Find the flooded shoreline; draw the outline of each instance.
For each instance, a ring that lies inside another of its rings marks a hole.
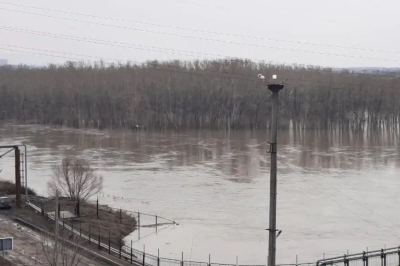
[[[266,262],[268,246],[268,210],[269,176],[268,131],[236,131],[226,132],[210,131],[166,132],[81,130],[41,126],[0,124],[0,144],[23,143],[28,145],[29,184],[40,194],[46,194],[46,185],[52,165],[66,155],[81,156],[90,161],[104,177],[104,190],[100,197],[102,202],[116,208],[157,214],[178,220],[179,225],[150,235],[140,240],[133,234],[126,240],[134,240],[134,248],[141,249],[146,245],[146,252],[156,254],[159,248],[161,257],[180,258],[183,251],[186,260],[208,261],[209,253],[213,262],[226,263],[236,263],[236,255],[240,264],[262,264]],[[342,255],[348,251],[355,252],[399,245],[400,237],[396,232],[400,217],[395,211],[400,202],[397,196],[400,191],[398,172],[400,166],[399,135],[384,133],[372,135],[349,132],[307,131],[297,132],[281,130],[278,140],[278,228],[284,231],[278,239],[278,263],[294,263],[297,254],[300,262],[312,262],[326,256]],[[12,157],[1,158],[2,178],[13,178]]]

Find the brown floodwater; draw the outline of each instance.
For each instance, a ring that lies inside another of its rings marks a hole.
[[[75,156],[88,159],[104,178],[104,191],[99,196],[100,201],[115,207],[177,219],[179,226],[164,228],[155,234],[153,229],[144,230],[139,241],[136,232],[126,239],[134,241],[134,246],[140,250],[146,244],[146,252],[156,254],[159,248],[161,256],[180,259],[182,251],[186,260],[207,261],[210,253],[212,262],[236,263],[236,256],[241,264],[266,264],[268,248],[268,219],[269,175],[268,133],[264,131],[197,131],[177,132],[113,131],[81,130],[32,125],[0,124],[0,144],[25,143],[28,147],[28,185],[41,194],[46,194],[46,184],[51,175],[51,167],[65,156]],[[278,263],[294,263],[297,255],[299,262],[315,261],[321,258],[353,252],[396,246],[400,243],[400,215],[397,209],[400,204],[400,175],[399,134],[391,132],[378,132],[300,131],[280,130],[278,140],[278,229],[283,231],[278,240]],[[1,178],[13,179],[13,157],[9,154],[0,159]]]

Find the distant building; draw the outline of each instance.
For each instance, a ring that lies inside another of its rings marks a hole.
[[[0,66],[4,66],[8,64],[8,61],[5,59],[0,59]]]

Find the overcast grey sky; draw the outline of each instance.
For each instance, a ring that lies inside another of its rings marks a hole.
[[[26,49],[30,48],[82,55],[53,54],[59,56],[95,60],[99,57],[108,58],[107,62],[117,59],[123,61],[141,61],[153,59],[181,59],[210,58],[222,56],[246,58],[286,63],[309,64],[338,67],[361,66],[372,66],[395,67],[400,66],[400,19],[398,15],[400,8],[400,1],[396,0],[329,0],[282,0],[276,1],[248,0],[244,1],[232,0],[73,0],[66,1],[53,0],[0,0],[0,58],[8,59],[10,63],[43,64],[64,62],[68,58],[50,57],[30,53],[54,54],[50,52]],[[123,43],[123,47],[106,45],[28,34],[26,30],[66,35],[75,37],[96,39],[116,43]],[[4,4],[8,3],[87,14],[130,21],[110,20]],[[224,33],[216,34],[149,25],[135,22],[142,22]],[[142,45],[136,48],[150,49],[147,46],[169,49],[169,53],[135,49],[133,45]],[[182,50],[201,54],[176,54],[181,52],[171,50]],[[226,35],[225,33],[258,37],[250,38]],[[366,50],[333,47],[340,46],[362,48]],[[314,43],[323,45],[310,45],[304,43]],[[20,50],[18,52],[3,49]],[[393,51],[384,52],[375,50]]]

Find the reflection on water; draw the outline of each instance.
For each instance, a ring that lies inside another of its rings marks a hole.
[[[23,142],[36,148],[35,155],[30,162],[34,165],[40,165],[58,160],[60,156],[69,155],[73,156],[80,155],[93,161],[99,167],[111,167],[115,171],[148,170],[158,171],[165,168],[170,169],[177,167],[201,164],[222,172],[235,182],[246,182],[265,173],[269,169],[268,142],[268,133],[259,131],[242,131],[220,132],[205,131],[180,133],[172,132],[133,132],[78,130],[63,129],[37,126],[24,126],[2,125],[0,129],[1,143]],[[359,170],[373,166],[393,164],[399,168],[399,157],[398,148],[399,138],[397,134],[385,132],[367,133],[308,131],[293,132],[288,130],[279,133],[278,143],[280,168],[283,172],[293,166],[297,166],[309,171],[315,171],[334,168],[343,169],[355,169]],[[43,161],[41,155],[46,155],[49,159]]]
[[[181,225],[176,228],[167,230],[137,243],[155,254],[159,247],[167,256],[180,258],[180,252],[190,253],[193,260],[207,260],[210,252],[218,262],[234,262],[237,254],[242,263],[262,263],[266,261],[267,239],[269,173],[268,132],[260,131],[234,131],[226,132],[204,131],[181,132],[109,131],[63,129],[40,126],[28,126],[1,124],[0,129],[0,144],[27,143],[29,153],[29,184],[41,193],[46,193],[46,183],[51,172],[51,166],[65,156],[81,156],[91,161],[105,178],[104,198],[100,199],[116,207],[121,207],[135,211],[139,210],[178,219]],[[278,191],[278,223],[283,232],[278,241],[278,257],[280,262],[293,262],[297,253],[303,260],[318,260],[322,254],[341,254],[349,248],[359,252],[366,246],[380,248],[380,244],[400,243],[400,237],[393,233],[400,217],[394,210],[400,205],[400,180],[396,177],[400,166],[399,143],[399,134],[391,132],[358,133],[339,131],[279,131],[278,143],[279,184]],[[1,177],[13,178],[12,156],[0,159]]]

